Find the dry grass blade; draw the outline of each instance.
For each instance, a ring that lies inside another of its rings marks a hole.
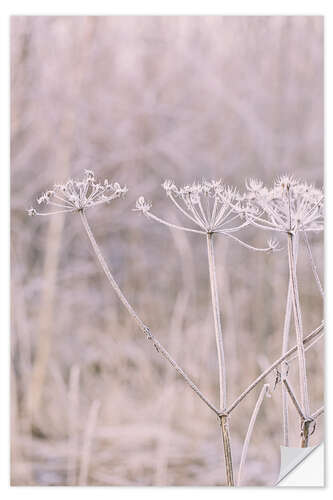
[[[79,436],[79,384],[80,370],[78,366],[74,365],[71,370],[69,383],[68,404],[68,451],[67,474],[67,481],[69,485],[76,485],[77,475],[78,444]]]
[[[100,402],[96,399],[92,404],[90,409],[86,426],[83,438],[83,446],[81,456],[80,464],[79,485],[83,486],[87,484],[89,466],[91,457],[91,451],[95,428],[96,428],[99,409],[100,407]]]

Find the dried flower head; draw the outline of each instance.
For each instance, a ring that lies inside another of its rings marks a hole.
[[[47,215],[71,212],[85,210],[102,203],[107,203],[126,194],[128,188],[120,186],[118,183],[110,183],[106,178],[103,184],[96,181],[94,174],[91,170],[85,170],[82,180],[75,180],[71,179],[64,184],[55,184],[52,190],[48,190],[37,199],[38,204],[45,204],[57,208],[56,211],[41,213],[32,208],[27,211],[30,216],[41,215]]]
[[[246,219],[254,225],[264,229],[273,230],[282,232],[295,233],[298,231],[319,231],[323,229],[323,206],[324,198],[323,191],[313,186],[298,180],[291,176],[284,175],[276,179],[271,189],[265,187],[261,181],[251,179],[246,182],[247,192],[243,197],[243,201],[240,205],[240,211],[245,215]]]
[[[167,195],[179,211],[188,219],[199,228],[194,229],[174,224],[154,215],[151,211],[152,206],[150,202],[146,202],[142,195],[137,201],[135,211],[140,211],[148,217],[170,227],[196,233],[205,234],[218,233],[229,237],[235,240],[245,247],[255,250],[270,251],[279,249],[277,243],[270,241],[267,248],[262,249],[258,249],[247,244],[231,234],[250,224],[246,218],[245,222],[241,220],[244,216],[241,203],[242,199],[235,188],[224,185],[221,180],[202,181],[202,183],[195,183],[178,188],[172,180],[166,180],[162,185]]]
[[[147,202],[143,196],[140,196],[136,202],[136,208],[132,210],[142,212],[143,214],[147,214],[152,206],[151,202]]]
[[[234,205],[238,203],[239,197],[237,190],[223,184],[221,180],[210,180],[212,181],[203,180],[202,183],[195,183],[179,188],[170,180],[166,180],[162,185],[165,190],[167,195],[175,205],[184,215],[198,226],[205,232],[211,233],[222,229],[226,231],[235,230],[240,228],[229,227],[228,224],[235,220],[240,216],[234,211]]]

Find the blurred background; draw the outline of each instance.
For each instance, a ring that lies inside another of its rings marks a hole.
[[[165,195],[160,184],[168,177],[181,185],[203,178],[221,178],[243,190],[245,177],[259,177],[269,184],[277,175],[290,172],[322,187],[323,179],[323,17],[35,17],[11,18],[11,279],[12,295],[11,362],[11,481],[13,485],[222,485],[225,481],[220,432],[217,419],[152,348],[127,315],[97,265],[78,216],[28,218],[25,210],[33,205],[38,194],[54,184],[82,174],[85,168],[93,169],[97,176],[128,185],[128,197],[90,211],[87,215],[101,248],[126,296],[148,326],[212,401],[218,401],[216,350],[211,307],[205,239],[198,235],[171,230],[131,211],[139,194],[153,202],[154,213],[174,222],[185,223]],[[216,240],[216,256],[229,385],[229,402],[280,355],[288,279],[287,250],[269,255],[252,252],[222,238]],[[281,437],[281,389],[278,385],[272,396],[264,401],[250,445],[243,484],[270,485],[278,478]],[[298,269],[305,334],[319,325],[323,316],[323,306],[302,241]],[[232,414],[231,425],[234,464],[237,471],[249,419],[261,386],[257,387]],[[323,340],[307,352],[312,411],[323,404]],[[323,275],[323,235],[309,237],[321,279]],[[267,236],[251,228],[244,230],[241,237],[251,244],[264,245]],[[291,408],[291,446],[299,446],[297,413]],[[309,443],[313,446],[323,438],[323,417]],[[297,366],[290,363],[291,382],[297,388]],[[290,345],[295,345],[295,333],[292,327]],[[274,373],[268,380],[274,388]]]

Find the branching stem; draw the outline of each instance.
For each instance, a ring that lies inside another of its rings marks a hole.
[[[147,339],[151,341],[155,348],[175,369],[178,373],[198,396],[201,400],[205,402],[207,406],[219,416],[220,412],[206,397],[199,389],[190,378],[180,367],[158,340],[153,336],[149,329],[142,321],[127,300],[114,278],[101,252],[92,232],[85,214],[84,211],[80,211],[81,220],[88,236],[97,258],[109,282],[119,298],[141,331],[143,332]]]

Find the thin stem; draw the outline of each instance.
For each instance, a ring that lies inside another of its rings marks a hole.
[[[311,415],[311,418],[314,419],[318,418],[320,416],[324,413],[324,406],[322,406]]]
[[[252,434],[257,417],[265,396],[269,390],[269,384],[265,384],[262,388],[252,414],[248,428],[244,442],[242,451],[240,464],[238,474],[237,486],[240,486],[242,473],[245,463],[247,455],[249,445]]]
[[[305,352],[306,352],[311,348],[323,337],[324,333],[321,333],[319,336],[315,337],[315,338],[311,343],[307,344],[306,344],[305,348]],[[297,352],[295,355],[288,360],[288,364],[289,363],[298,358]]]
[[[232,459],[231,446],[231,442],[229,426],[229,419],[227,415],[224,414],[219,417],[220,421],[222,435],[224,454],[225,459],[226,475],[227,486],[234,486],[233,470]]]
[[[283,383],[290,397],[290,398],[294,405],[300,417],[305,420],[306,417],[305,416],[297,399],[294,391],[289,383],[285,377],[283,380]]]
[[[37,212],[36,215],[41,216],[45,216],[54,215],[63,214],[71,212],[78,210],[74,208],[72,209],[68,209],[62,210],[51,212],[47,212],[43,213],[41,212]]]
[[[88,415],[87,422],[84,434],[83,441],[83,447],[81,456],[80,471],[78,482],[79,485],[82,486],[87,484],[88,475],[91,456],[92,443],[97,423],[98,415],[100,407],[100,400],[94,400],[92,404]]]
[[[148,217],[157,221],[172,228],[192,232],[194,233],[205,234],[205,232],[199,230],[188,228],[171,223],[168,222],[155,215],[150,212],[146,212],[148,213],[144,214]]]
[[[223,413],[227,405],[227,394],[226,371],[223,341],[222,330],[219,306],[218,289],[217,282],[215,261],[213,241],[213,233],[207,233],[207,248],[211,293],[215,332],[218,359],[219,381],[220,403],[220,408]],[[225,458],[226,478],[228,486],[234,486],[231,447],[229,427],[229,420],[228,415],[225,414],[220,416],[220,421],[222,432],[224,456]]]
[[[282,353],[283,356],[288,350],[289,335],[291,319],[291,308],[292,304],[291,297],[291,283],[289,278],[288,292],[284,324],[283,332]],[[285,447],[289,446],[289,429],[288,406],[288,401],[286,387],[282,384],[281,388],[282,394],[282,416],[283,420],[282,424],[283,428],[283,441]],[[281,372],[282,378],[286,376],[288,368],[285,361],[281,366]]]
[[[288,349],[291,318],[292,306],[292,285],[290,277],[289,278],[288,290],[284,326],[283,330],[282,353],[283,356],[286,353]],[[287,387],[283,384],[281,385],[282,397],[282,414],[283,440],[284,446],[287,447],[289,446],[289,427],[288,408]],[[281,375],[283,380],[287,376],[288,368],[287,363],[282,363],[281,368]],[[298,244],[298,239],[295,239],[295,267],[297,266]]]
[[[313,431],[310,435],[310,425],[313,424],[313,420],[310,418],[306,418],[308,419],[301,419],[301,448],[305,448],[308,447],[309,443],[309,438]]]
[[[219,416],[220,412],[203,394],[194,383],[178,365],[162,345],[151,333],[149,329],[142,321],[126,299],[110,271],[94,237],[85,214],[84,211],[80,211],[81,220],[85,229],[94,251],[99,262],[111,285],[119,298],[141,331],[143,332],[147,339],[151,341],[155,348],[175,369],[178,373],[198,396],[201,400],[205,402],[207,406]]]
[[[250,384],[234,401],[227,409],[225,413],[230,414],[250,392],[265,378],[276,368],[284,361],[286,360],[293,354],[298,351],[298,345],[296,345],[287,351],[288,352],[275,361]],[[324,323],[323,323],[308,335],[304,338],[303,343],[305,345],[309,343],[319,335],[322,331],[324,327]]]
[[[257,248],[250,245],[244,242],[238,238],[234,236],[229,233],[222,230],[217,230],[216,232],[223,235],[235,240],[236,241],[241,245],[248,249],[255,251],[267,252],[272,250],[272,248],[271,247],[263,248]]]
[[[312,270],[320,292],[323,298],[324,298],[324,292],[318,273],[317,269],[312,252],[307,233],[304,229],[303,234],[306,244],[311,264]]]
[[[184,215],[196,224],[199,222],[187,212],[183,208],[175,199],[170,193],[169,196],[172,201],[175,205],[183,214]]]
[[[219,381],[220,403],[220,409],[224,411],[227,404],[227,398],[226,393],[227,389],[226,380],[226,372],[224,351],[222,330],[219,305],[218,290],[216,274],[215,258],[214,256],[213,237],[212,233],[207,233],[207,247],[209,270],[212,305],[213,311],[215,332],[217,351],[218,359]]]
[[[303,328],[302,323],[298,289],[295,262],[293,238],[293,234],[288,233],[288,251],[289,269],[292,286],[292,295],[294,318],[298,348],[299,372],[301,402],[303,413],[308,417],[310,413],[309,398],[308,393],[306,369],[305,352],[303,342]]]

